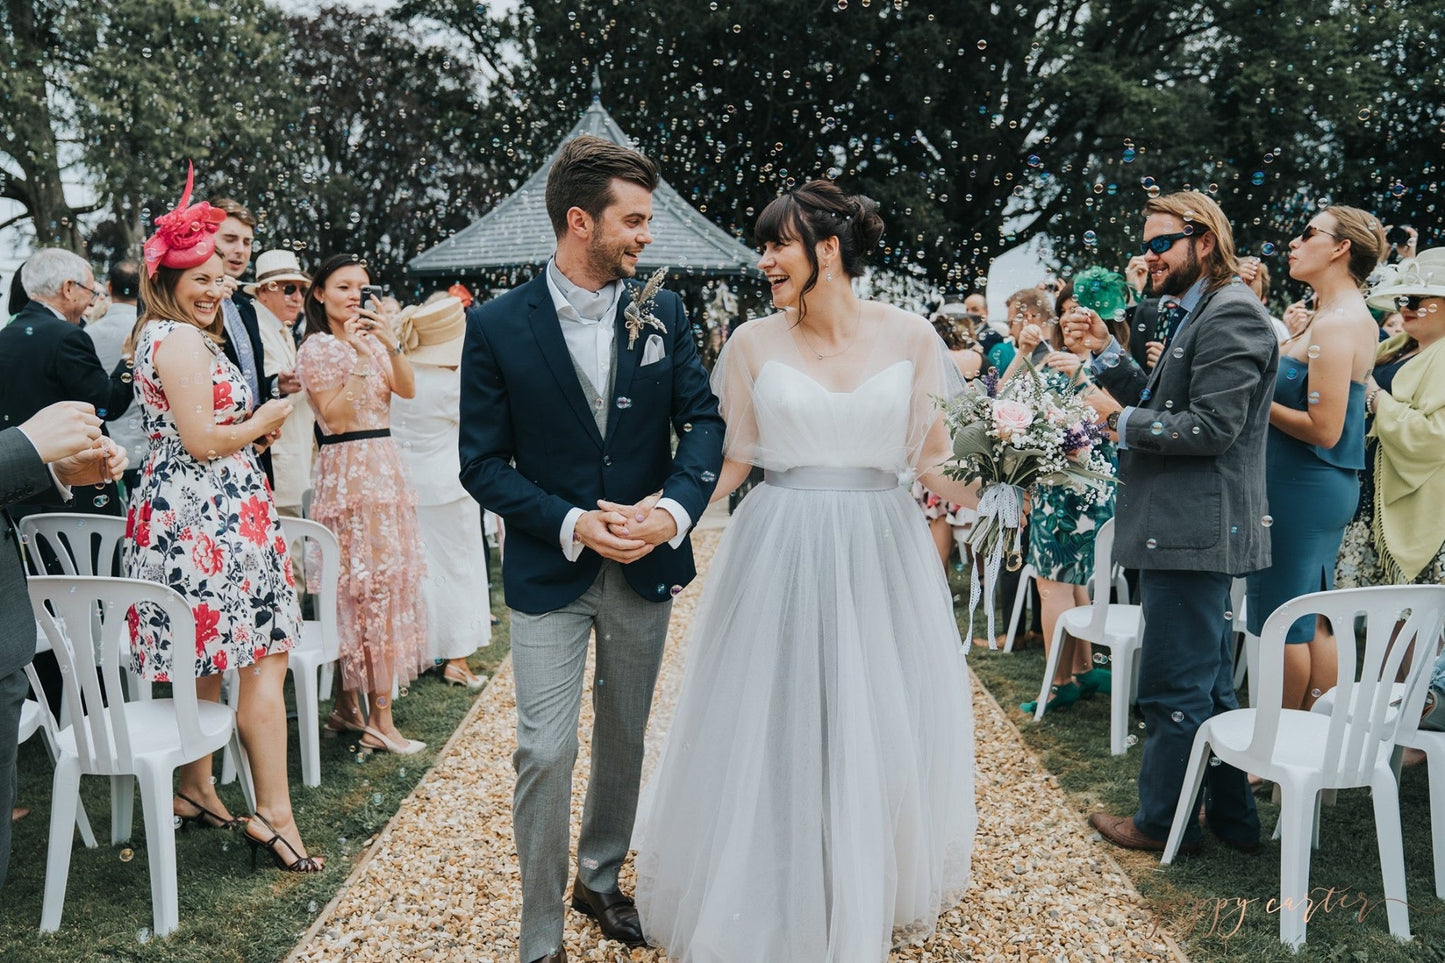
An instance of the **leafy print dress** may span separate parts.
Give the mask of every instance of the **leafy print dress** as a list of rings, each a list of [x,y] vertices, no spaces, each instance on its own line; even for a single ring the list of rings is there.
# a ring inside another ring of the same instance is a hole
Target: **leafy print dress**
[[[250,445],[226,456],[198,461],[183,445],[169,401],[154,366],[155,353],[165,338],[183,322],[152,321],[143,328],[135,354],[135,390],[150,448],[141,478],[129,501],[124,556],[128,576],[168,585],[189,600],[196,622],[196,674],[200,677],[250,665],[270,654],[291,650],[299,636],[301,617],[290,560],[269,486]],[[142,604],[129,612],[133,663],[146,681],[171,681],[170,633],[160,612]],[[232,425],[245,421],[252,409],[252,396],[243,375],[208,338],[215,424]]]

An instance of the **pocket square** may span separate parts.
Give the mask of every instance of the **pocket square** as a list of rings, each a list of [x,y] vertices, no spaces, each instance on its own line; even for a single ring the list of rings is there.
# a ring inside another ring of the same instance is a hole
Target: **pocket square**
[[[659,334],[650,334],[646,340],[639,367],[647,366],[662,360],[665,356],[664,342]]]

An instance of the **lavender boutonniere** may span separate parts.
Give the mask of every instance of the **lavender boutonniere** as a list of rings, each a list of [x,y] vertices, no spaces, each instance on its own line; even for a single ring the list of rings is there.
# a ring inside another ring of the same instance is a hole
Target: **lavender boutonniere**
[[[644,327],[653,327],[665,334],[667,330],[666,325],[654,315],[655,297],[661,290],[667,271],[666,267],[657,269],[625,310],[625,324],[628,334],[628,350],[633,348]]]

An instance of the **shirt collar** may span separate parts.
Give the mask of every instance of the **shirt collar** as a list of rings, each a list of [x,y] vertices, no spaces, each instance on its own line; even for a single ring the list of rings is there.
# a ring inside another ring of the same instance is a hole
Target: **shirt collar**
[[[1199,278],[1179,300],[1180,305],[1184,308],[1187,314],[1191,314],[1202,299],[1210,283],[1210,278],[1205,274]]]

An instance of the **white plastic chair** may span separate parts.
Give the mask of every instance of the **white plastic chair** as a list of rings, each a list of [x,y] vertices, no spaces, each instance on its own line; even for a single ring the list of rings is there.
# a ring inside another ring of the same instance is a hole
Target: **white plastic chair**
[[[53,766],[59,758],[58,737],[60,726],[51,712],[38,675],[32,664],[26,664],[25,669],[33,697],[23,702],[18,742],[24,742],[38,731]],[[98,846],[83,803],[77,799],[76,824],[84,846],[93,850]],[[127,780],[123,785],[123,789],[131,789]],[[128,798],[134,798],[131,791]],[[46,650],[50,647],[47,639]]]
[[[1032,584],[1039,576],[1033,565],[1025,565],[1020,574],[1018,591],[1015,596],[1003,651],[1012,652],[1015,642],[1018,627],[1026,600],[1033,597]],[[1118,600],[1118,604],[1130,604],[1130,592],[1122,567],[1113,565],[1111,573],[1111,583],[1114,595]],[[1091,578],[1091,597],[1094,595]]]
[[[1395,740],[1396,750],[1391,756],[1390,765],[1397,779],[1400,775],[1401,750],[1412,747],[1425,754],[1429,795],[1436,898],[1445,899],[1445,732],[1419,729],[1419,715],[1407,715],[1398,729]],[[1310,711],[1327,715],[1332,712],[1338,689],[1332,687],[1316,701]],[[1405,685],[1396,683],[1388,712],[1393,714],[1398,706],[1404,703],[1407,694]],[[1427,652],[1426,657],[1432,660],[1440,658],[1440,646],[1438,641],[1432,655]],[[1352,697],[1358,705],[1358,695],[1352,691]],[[1427,678],[1432,672],[1428,666],[1426,672]]]
[[[1384,586],[1308,594],[1283,604],[1266,620],[1261,637],[1258,707],[1232,710],[1207,719],[1196,735],[1171,830],[1161,862],[1172,863],[1189,820],[1197,818],[1197,799],[1210,752],[1226,763],[1280,785],[1281,884],[1280,941],[1295,949],[1305,942],[1311,848],[1318,840],[1319,800],[1322,790],[1371,787],[1390,933],[1402,941],[1410,940],[1397,783],[1389,764],[1402,712],[1417,720],[1424,700],[1428,672],[1445,617],[1445,586]],[[1282,709],[1284,640],[1290,625],[1302,616],[1324,615],[1334,626],[1353,626],[1361,613],[1365,618],[1366,649],[1361,659],[1347,634],[1338,649],[1339,679],[1354,679],[1353,699],[1336,701],[1329,713]],[[1402,619],[1405,623],[1393,645],[1394,628]],[[1404,670],[1402,689],[1395,685]]]
[[[38,549],[42,541],[51,550],[65,575],[119,575],[117,549],[125,536],[126,520],[120,517],[75,513],[41,513],[27,516],[20,520],[20,533],[29,548],[32,574],[45,575]]]
[[[282,516],[281,527],[288,544],[309,539],[317,545],[320,558],[320,592],[315,598],[315,619],[303,622],[300,639],[289,654],[288,664],[295,692],[303,784],[313,787],[321,785],[319,703],[322,684],[323,668],[332,666],[339,658],[338,588],[340,565],[340,545],[334,534],[318,521]],[[228,783],[235,780],[237,771],[235,755],[228,749],[223,759],[221,782]],[[228,673],[232,695],[236,692],[234,673]],[[302,573],[295,573],[299,583]],[[254,810],[255,800],[248,800]]]
[[[1112,664],[1110,745],[1112,755],[1124,754],[1127,749],[1128,711],[1137,689],[1138,654],[1144,623],[1141,605],[1110,603],[1110,590],[1113,580],[1112,550],[1115,521],[1111,518],[1098,528],[1094,547],[1093,600],[1088,606],[1077,606],[1062,612],[1056,623],[1034,716],[1037,722],[1045,715],[1051,685],[1061,656],[1065,632],[1079,640],[1110,649]]]
[[[1250,707],[1257,706],[1257,683],[1259,672],[1259,637],[1248,631],[1247,584],[1244,578],[1235,578],[1231,586],[1231,630],[1240,639],[1236,649],[1233,684],[1236,690],[1247,683],[1247,700]]]
[[[68,697],[67,724],[59,731],[41,929],[49,933],[58,930],[64,904],[81,775],[92,774],[136,779],[141,792],[151,883],[154,933],[161,937],[178,926],[178,899],[172,799],[174,769],[216,751],[234,737],[234,713],[225,704],[197,700],[195,688],[195,622],[187,602],[171,588],[138,580],[103,577],[40,576],[29,579],[32,607],[57,656]],[[129,656],[128,610],[141,602],[152,606],[141,617],[165,616],[169,625],[172,660],[172,698],[162,700],[125,700],[119,667]]]
[[[1015,594],[1008,628],[1003,648],[1003,652],[1012,652],[1016,639],[1018,628],[1025,605],[1032,594],[1033,584],[1038,577],[1036,569],[1030,564],[1026,564],[1020,572],[1017,590]]]

